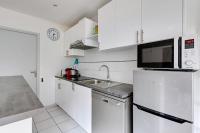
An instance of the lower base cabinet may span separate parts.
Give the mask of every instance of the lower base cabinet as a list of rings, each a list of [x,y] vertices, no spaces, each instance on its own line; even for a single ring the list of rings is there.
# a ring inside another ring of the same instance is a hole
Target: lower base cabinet
[[[92,117],[91,119],[92,113],[92,93],[90,88],[84,87],[73,83],[65,80],[57,79],[56,80],[56,104],[58,105],[72,117],[81,127],[87,131],[87,133],[91,133]]]

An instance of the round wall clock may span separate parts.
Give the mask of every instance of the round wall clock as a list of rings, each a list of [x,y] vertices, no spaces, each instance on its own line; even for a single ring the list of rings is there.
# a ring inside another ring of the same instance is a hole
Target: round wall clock
[[[47,31],[47,35],[49,38],[50,39],[53,41],[57,41],[60,37],[60,33],[57,29],[53,28],[49,28]]]

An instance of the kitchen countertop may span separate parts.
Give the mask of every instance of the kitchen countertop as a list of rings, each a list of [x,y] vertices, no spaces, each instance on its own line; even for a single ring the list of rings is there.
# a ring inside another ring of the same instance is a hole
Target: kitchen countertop
[[[106,89],[92,85],[86,84],[79,82],[79,81],[92,79],[96,79],[97,78],[87,77],[83,76],[77,81],[69,80],[64,77],[58,76],[54,76],[57,78],[64,80],[69,81],[76,84],[86,87],[91,88],[93,90],[107,94],[123,99],[125,99],[130,96],[132,96],[133,92],[133,85],[124,83],[119,84],[119,85],[107,88]]]
[[[0,118],[4,117],[21,113],[37,109],[42,108],[43,108],[43,106],[35,94],[30,87],[26,81],[23,77],[24,76],[0,76],[0,114]]]

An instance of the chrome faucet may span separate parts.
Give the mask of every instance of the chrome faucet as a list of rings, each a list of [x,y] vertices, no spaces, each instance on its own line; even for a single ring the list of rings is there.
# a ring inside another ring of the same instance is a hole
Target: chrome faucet
[[[106,65],[101,65],[101,67],[99,69],[100,72],[102,68],[105,67],[107,70],[107,79],[109,82],[110,78],[109,67]]]

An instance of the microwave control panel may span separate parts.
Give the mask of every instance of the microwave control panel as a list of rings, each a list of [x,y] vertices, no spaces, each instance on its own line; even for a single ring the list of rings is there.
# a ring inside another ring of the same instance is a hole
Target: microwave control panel
[[[197,35],[196,37],[192,36],[193,37],[184,37],[184,39],[182,41],[182,68],[185,69],[192,69],[196,70],[200,69],[200,53],[199,55],[200,51],[199,42]]]

